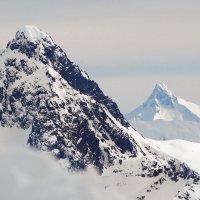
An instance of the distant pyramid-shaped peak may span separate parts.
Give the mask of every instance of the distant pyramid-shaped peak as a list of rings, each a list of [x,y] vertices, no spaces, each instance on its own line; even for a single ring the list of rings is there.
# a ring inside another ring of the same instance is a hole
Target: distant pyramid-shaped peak
[[[165,85],[167,84],[161,83],[157,83],[155,86],[155,87],[152,94],[150,96],[148,100],[148,101],[153,99],[154,100],[157,102],[161,103],[159,104],[170,106],[168,105],[173,105],[173,104],[176,100],[177,99],[173,94],[170,89]]]
[[[154,88],[153,91],[146,101],[140,106],[135,109],[131,112],[126,114],[126,117],[128,121],[139,120],[145,121],[161,119],[162,120],[178,120],[195,121],[199,121],[199,106],[192,103],[186,101],[180,98],[175,96],[167,86],[163,83],[157,83]]]
[[[156,84],[153,92],[154,92],[154,94],[164,93],[169,96],[174,96],[170,89],[167,87],[165,83],[161,82],[162,83],[158,83]]]

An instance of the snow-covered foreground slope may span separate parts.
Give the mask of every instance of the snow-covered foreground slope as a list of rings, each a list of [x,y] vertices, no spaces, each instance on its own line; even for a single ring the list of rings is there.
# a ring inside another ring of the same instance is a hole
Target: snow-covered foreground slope
[[[139,120],[143,121],[160,120],[158,119],[165,120],[178,120],[191,121],[200,122],[200,106],[186,101],[180,98],[175,96],[164,83],[161,83],[156,85],[152,93],[146,101],[146,102],[131,112],[126,114],[125,117],[126,115],[127,120],[131,122]]]
[[[172,121],[159,120],[155,120],[153,121],[138,121],[132,122],[132,126],[144,136],[148,138],[159,140],[165,140],[178,139],[190,141],[195,142],[200,142],[200,123],[187,121],[174,120]]]
[[[184,162],[190,166],[193,170],[196,170],[199,174],[200,172],[200,159],[199,155],[200,151],[200,143],[191,142],[182,140],[176,140],[162,141],[158,141],[149,139],[149,140],[151,143],[156,145],[160,150],[161,151],[171,156],[180,160],[180,161]]]

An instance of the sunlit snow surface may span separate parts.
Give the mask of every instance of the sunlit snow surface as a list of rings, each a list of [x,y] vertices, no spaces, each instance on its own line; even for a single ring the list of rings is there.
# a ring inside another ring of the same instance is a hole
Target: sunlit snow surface
[[[24,33],[25,35],[29,41],[33,42],[44,39],[44,38],[53,44],[53,41],[50,36],[46,33],[40,30],[36,27],[32,25],[26,25],[17,32],[16,36],[21,35],[19,34]]]
[[[161,141],[157,141],[149,139],[149,141],[153,144],[155,144],[160,150],[161,151],[169,155],[178,159],[183,162],[187,163],[192,169],[198,171],[199,174],[200,172],[200,159],[199,155],[200,151],[200,143],[191,142],[182,140],[175,140]]]

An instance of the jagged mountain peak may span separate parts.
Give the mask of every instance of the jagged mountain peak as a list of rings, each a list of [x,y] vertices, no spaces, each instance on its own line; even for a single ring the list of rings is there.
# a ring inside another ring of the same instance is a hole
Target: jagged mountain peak
[[[5,57],[6,61],[4,62],[8,65],[19,65],[19,63],[26,66],[22,68],[24,69],[31,68],[28,73],[33,72],[34,74],[35,65],[26,65],[32,59],[36,60],[43,65],[48,66],[52,68],[61,75],[62,78],[67,81],[70,86],[75,89],[86,95],[91,96],[97,101],[98,101],[105,105],[114,117],[121,122],[123,126],[130,127],[129,123],[126,121],[118,108],[117,104],[110,99],[109,97],[105,96],[101,89],[99,87],[97,83],[89,78],[88,74],[70,60],[69,59],[66,54],[60,46],[53,42],[49,35],[34,26],[26,26],[20,29],[16,34],[15,38],[9,42],[6,49],[3,53],[2,57]],[[29,42],[29,36],[34,36]],[[35,36],[37,39],[39,35],[39,40],[33,40]],[[10,56],[14,53],[17,53],[19,55]],[[37,65],[38,68],[42,65]]]
[[[172,107],[177,100],[177,99],[173,94],[170,89],[165,85],[167,84],[161,83],[157,83],[154,88],[153,92],[152,93],[146,102],[146,104],[153,104],[153,102],[158,106],[162,105],[165,106],[170,106]]]
[[[32,129],[29,135],[28,144],[32,147],[52,152],[56,158],[67,162],[66,167],[74,169],[83,169],[89,166],[94,166],[101,171],[105,167],[110,165],[117,159],[123,159],[127,156],[137,156],[143,153],[135,140],[127,133],[126,129],[130,127],[129,123],[124,119],[117,106],[109,97],[105,96],[95,81],[91,80],[87,74],[76,65],[68,59],[67,55],[59,46],[52,42],[50,36],[33,26],[27,26],[19,30],[13,40],[9,42],[7,47],[0,57],[0,122],[2,126],[16,126],[23,129]]]
[[[42,60],[44,64],[47,64],[47,59],[45,57],[52,55],[52,49],[56,49],[57,45],[56,45],[48,34],[42,31],[36,27],[30,25],[26,25],[17,31],[14,38],[10,41],[8,42],[6,50],[8,51],[11,50],[12,52],[16,52],[16,51],[22,54],[26,54],[30,60],[30,58],[38,59]]]
[[[25,26],[18,30],[16,34],[14,39],[18,40],[21,39],[26,39],[32,42],[38,42],[47,41],[53,44],[53,42],[50,36],[46,33],[41,30],[35,26],[31,25],[25,25]]]
[[[186,101],[180,98],[175,96],[167,86],[163,83],[157,83],[154,88],[153,91],[146,101],[140,106],[132,111],[133,112],[128,113],[125,115],[128,121],[137,121],[135,120],[148,121],[161,119],[164,120],[177,120],[196,121],[200,121],[200,108],[199,106],[192,103]]]
[[[164,93],[170,96],[174,96],[173,95],[171,91],[164,82],[161,82],[156,84],[153,92],[156,93]]]

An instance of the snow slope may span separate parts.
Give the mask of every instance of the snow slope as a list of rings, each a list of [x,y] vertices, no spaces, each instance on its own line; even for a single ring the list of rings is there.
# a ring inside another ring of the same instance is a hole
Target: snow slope
[[[193,142],[200,142],[200,123],[196,122],[186,121],[175,120],[171,121],[159,120],[153,120],[151,121],[138,121],[132,122],[132,126],[145,137],[157,140],[169,140],[178,139],[185,140]]]
[[[192,103],[178,97],[177,99],[179,104],[180,104],[184,106],[192,112],[197,116],[200,118],[200,106],[196,104]]]
[[[176,140],[162,141],[158,141],[150,139],[149,140],[151,143],[156,145],[160,150],[161,151],[173,157],[178,159],[183,162],[189,165],[191,168],[199,173],[200,173],[200,161],[199,157],[200,147],[200,143],[191,142],[182,140]]]
[[[158,120],[159,119],[171,121],[169,120],[178,120],[191,121],[200,122],[200,106],[194,104],[186,101],[173,95],[173,94],[167,87],[164,83],[160,83],[155,85],[155,87],[152,93],[146,101],[146,102],[131,112],[126,114],[125,116],[129,122],[134,121],[140,120],[143,121]]]

